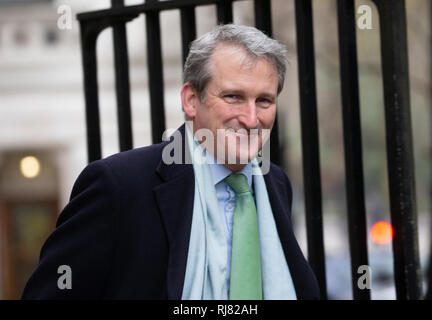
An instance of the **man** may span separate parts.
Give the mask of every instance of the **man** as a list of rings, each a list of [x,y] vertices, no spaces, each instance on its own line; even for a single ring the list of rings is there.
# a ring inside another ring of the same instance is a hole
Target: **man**
[[[283,46],[254,28],[234,25],[223,25],[216,28],[193,42],[185,66],[181,101],[188,124],[181,126],[170,141],[121,153],[92,163],[81,173],[73,188],[70,201],[59,217],[56,229],[43,245],[39,265],[28,282],[23,294],[24,299],[272,299],[319,299],[319,292],[316,280],[295,239],[290,218],[291,214],[292,190],[288,179],[281,169],[273,164],[266,170],[260,169],[256,157],[266,141],[275,119],[277,97],[283,86],[286,64],[286,52]],[[172,161],[178,154],[181,161]]]

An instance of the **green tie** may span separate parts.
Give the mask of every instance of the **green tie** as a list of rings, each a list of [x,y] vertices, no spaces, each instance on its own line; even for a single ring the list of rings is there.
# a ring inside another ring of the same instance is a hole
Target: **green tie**
[[[254,201],[245,175],[241,174],[230,174],[225,180],[236,194],[236,200],[233,221],[232,255],[231,260],[230,293],[230,300],[262,300],[262,285],[260,255],[260,249],[257,214]]]

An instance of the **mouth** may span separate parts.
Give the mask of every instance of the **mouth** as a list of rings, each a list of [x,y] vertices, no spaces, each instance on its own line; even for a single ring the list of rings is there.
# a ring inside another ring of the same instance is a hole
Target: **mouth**
[[[235,138],[242,138],[249,137],[249,134],[247,133],[230,132],[229,132],[226,132],[225,135],[226,137]]]
[[[234,137],[244,138],[245,137],[251,137],[258,136],[258,129],[255,129],[247,130],[243,128],[237,130],[230,128],[226,129],[225,130],[225,136]]]

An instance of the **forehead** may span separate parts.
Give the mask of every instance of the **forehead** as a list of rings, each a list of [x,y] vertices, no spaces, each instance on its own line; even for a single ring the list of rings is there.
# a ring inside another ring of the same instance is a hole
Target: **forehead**
[[[230,82],[234,83],[239,82],[253,82],[256,84],[263,81],[270,86],[277,86],[278,79],[276,67],[263,57],[256,57],[246,51],[246,49],[239,45],[222,43],[217,45],[213,52],[209,62],[209,70],[211,77],[210,81],[217,82]]]
[[[258,61],[262,60],[267,61],[263,58],[260,58],[255,56],[247,51],[243,46],[230,43],[224,43],[222,42],[217,45],[213,51],[210,58],[209,62],[211,71],[218,71],[217,67],[228,64],[232,67],[240,67],[245,69],[253,66]]]

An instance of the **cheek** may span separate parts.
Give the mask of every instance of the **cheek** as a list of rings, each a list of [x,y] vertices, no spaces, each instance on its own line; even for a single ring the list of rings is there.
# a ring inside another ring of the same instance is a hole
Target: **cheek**
[[[235,109],[230,107],[220,106],[220,107],[216,112],[214,116],[219,126],[227,127],[231,124],[234,123],[237,116],[237,113]]]
[[[269,108],[271,109],[266,109],[261,111],[258,115],[258,117],[264,128],[271,128],[273,125],[275,119],[276,113],[276,108]]]

